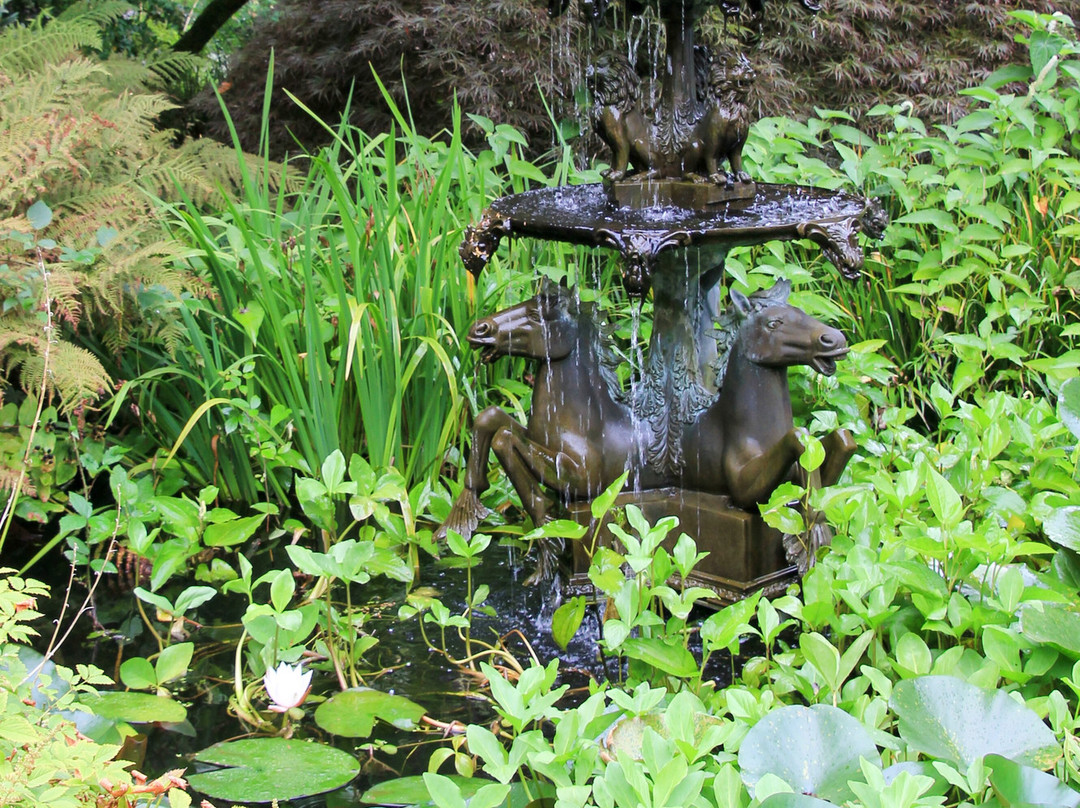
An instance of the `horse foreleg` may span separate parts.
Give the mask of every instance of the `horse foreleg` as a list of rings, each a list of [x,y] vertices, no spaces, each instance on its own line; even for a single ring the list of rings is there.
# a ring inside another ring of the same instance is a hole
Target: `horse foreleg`
[[[746,510],[753,510],[755,505],[766,501],[773,490],[791,474],[792,468],[803,451],[803,445],[795,431],[791,430],[778,442],[766,450],[755,453],[743,460],[733,459],[726,462],[725,467],[730,496],[737,506]],[[745,452],[738,453],[745,456]]]
[[[825,458],[819,471],[821,486],[831,486],[838,481],[848,462],[858,448],[851,433],[849,430],[841,428],[831,432],[822,439],[822,444],[825,451]]]
[[[501,430],[495,437],[492,444],[493,450],[506,471],[534,525],[540,526],[550,520],[548,512],[552,502],[543,492],[542,487],[546,486],[569,493],[569,488],[578,488],[582,471],[579,465],[567,456],[527,438],[524,428]],[[525,581],[525,585],[533,585],[551,579],[557,570],[559,557],[566,546],[562,539],[541,539],[538,543],[539,558],[537,568]]]
[[[475,419],[472,436],[472,448],[467,465],[462,491],[456,499],[446,520],[440,525],[435,534],[436,539],[444,538],[448,530],[453,530],[468,540],[488,511],[480,501],[480,494],[491,486],[487,476],[488,458],[494,436],[498,431],[516,423],[510,415],[497,407],[493,406],[482,411]]]

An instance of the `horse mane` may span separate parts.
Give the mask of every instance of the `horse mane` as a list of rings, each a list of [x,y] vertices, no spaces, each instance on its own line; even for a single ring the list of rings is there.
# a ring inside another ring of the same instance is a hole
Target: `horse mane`
[[[597,360],[598,371],[611,399],[620,403],[625,403],[626,395],[618,379],[617,370],[621,360],[615,348],[614,334],[616,327],[603,316],[599,307],[594,303],[579,303],[578,321],[587,321],[594,330],[596,335],[594,350]]]

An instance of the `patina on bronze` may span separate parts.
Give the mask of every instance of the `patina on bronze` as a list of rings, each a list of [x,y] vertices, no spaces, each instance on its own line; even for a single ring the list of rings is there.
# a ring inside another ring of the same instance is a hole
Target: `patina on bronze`
[[[788,304],[788,282],[747,297],[731,289],[726,313],[719,310],[725,258],[731,247],[810,238],[845,277],[857,277],[864,263],[858,234],[879,236],[887,222],[879,208],[852,194],[798,186],[755,183],[741,161],[750,122],[745,93],[754,73],[741,53],[712,54],[694,44],[694,25],[713,3],[702,0],[654,0],[651,5],[667,31],[660,93],[646,93],[628,58],[617,53],[601,53],[590,71],[596,95],[592,118],[613,153],[605,183],[538,190],[499,199],[467,233],[460,252],[469,271],[479,276],[504,237],[532,237],[618,250],[623,283],[632,297],[652,296],[653,320],[648,354],[629,391],[616,383],[602,315],[568,289],[545,282],[535,298],[475,322],[467,338],[487,362],[503,355],[527,356],[537,362],[531,409],[525,426],[494,406],[477,415],[462,491],[441,529],[471,535],[485,514],[479,495],[488,487],[488,456],[494,452],[534,524],[543,524],[560,510],[585,523],[591,520],[589,502],[627,470],[630,483],[615,504],[637,503],[650,519],[673,513],[708,556],[693,583],[710,587],[720,601],[731,601],[759,588],[776,591],[812,563],[815,550],[830,536],[815,514],[807,513],[808,537],[785,537],[765,525],[755,511],[782,481],[832,485],[856,448],[849,432],[838,429],[824,439],[825,464],[807,481],[797,462],[804,444],[793,424],[787,369],[801,363],[829,376],[848,351],[844,335]],[[552,574],[557,547],[543,546],[538,577]],[[606,2],[584,4],[581,9],[594,23],[603,18]],[[576,583],[586,581],[587,558],[575,547]],[[568,0],[550,0],[554,16],[567,10]],[[760,0],[746,4],[759,17],[765,4]],[[724,2],[724,13],[737,13],[741,3]],[[630,1],[626,9],[639,12],[646,3]],[[660,97],[653,108],[642,99]]]

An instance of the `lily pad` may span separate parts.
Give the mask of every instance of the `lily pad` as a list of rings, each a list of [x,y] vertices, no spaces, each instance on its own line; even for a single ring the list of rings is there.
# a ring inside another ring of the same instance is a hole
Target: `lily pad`
[[[928,756],[956,764],[963,770],[987,754],[999,754],[1038,768],[1049,768],[1060,755],[1061,751],[1054,734],[1033,711],[1014,701],[1002,691],[988,692],[955,677],[934,675],[904,680],[894,686],[889,706],[898,714],[900,735],[911,747]]]
[[[94,714],[105,719],[135,723],[179,723],[186,720],[187,712],[183,705],[170,698],[143,693],[112,691],[99,691],[97,695],[84,697],[82,701]]]
[[[771,712],[750,729],[740,747],[738,760],[744,782],[751,787],[766,774],[772,774],[782,779],[798,792],[840,803],[855,796],[846,781],[853,779],[861,780],[860,757],[876,764],[880,761],[878,750],[867,730],[857,720],[840,709],[827,705],[814,705],[810,707],[788,706]]]
[[[406,776],[387,781],[374,785],[361,795],[361,802],[398,808],[404,806],[418,806],[435,805],[422,776]],[[448,775],[450,779],[460,788],[462,797],[467,800],[482,786],[490,782],[480,778],[469,778],[456,775]]]
[[[203,750],[194,757],[198,761],[224,767],[219,769],[192,774],[187,779],[193,788],[209,796],[223,801],[260,803],[289,800],[334,790],[347,784],[359,773],[359,764],[350,754],[326,745],[282,738],[254,738],[218,744]]]
[[[836,808],[835,803],[830,802],[806,795],[791,793],[778,793],[770,796],[760,804],[760,808]]]
[[[1034,601],[1024,604],[1021,613],[1021,631],[1025,638],[1037,643],[1047,644],[1074,658],[1080,658],[1080,613],[1071,610],[1066,604],[1038,601]]]
[[[1067,786],[1054,776],[998,755],[987,755],[985,762],[991,770],[990,782],[1001,804],[1005,806],[1036,805],[1054,806],[1058,808],[1080,808],[1080,794]]]
[[[412,729],[426,712],[423,707],[404,697],[366,688],[358,688],[339,692],[316,708],[314,717],[317,724],[326,731],[343,737],[366,738],[371,734],[376,719],[381,719],[401,729]]]

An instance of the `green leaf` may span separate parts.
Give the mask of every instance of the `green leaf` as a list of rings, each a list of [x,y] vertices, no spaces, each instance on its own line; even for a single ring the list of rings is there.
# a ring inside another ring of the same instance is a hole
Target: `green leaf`
[[[344,480],[347,466],[343,453],[339,450],[334,450],[324,461],[321,468],[321,480],[330,495],[338,492]]]
[[[173,644],[162,650],[155,663],[155,672],[157,684],[160,685],[183,676],[187,671],[192,658],[194,646],[191,642]]]
[[[1037,601],[1033,601],[1023,605],[1021,610],[1020,629],[1024,637],[1033,642],[1051,646],[1075,659],[1080,659],[1080,615],[1066,604]]]
[[[209,525],[204,532],[203,541],[208,547],[231,547],[247,541],[259,528],[265,519],[265,515],[257,515],[222,522]]]
[[[561,649],[566,650],[568,644],[578,630],[584,618],[586,602],[584,596],[577,596],[560,606],[552,616],[552,636],[554,641]]]
[[[1049,538],[1057,543],[1074,551],[1080,552],[1080,506],[1069,506],[1056,509],[1044,522],[1043,528]]]
[[[127,687],[133,689],[152,689],[157,687],[157,680],[154,666],[146,659],[142,657],[134,657],[124,661],[120,668],[120,680]]]
[[[846,781],[861,778],[860,757],[877,764],[879,760],[877,748],[866,729],[854,718],[838,708],[820,704],[809,707],[787,706],[769,713],[749,730],[740,747],[738,759],[744,781],[751,787],[767,774],[778,776],[798,792],[840,802],[855,797]]]
[[[1054,56],[1058,55],[1066,44],[1066,40],[1059,35],[1044,31],[1037,30],[1032,32],[1029,41],[1029,51],[1034,74],[1039,75]]]
[[[189,775],[187,779],[193,788],[214,798],[225,801],[262,803],[295,799],[334,790],[348,784],[359,772],[359,766],[351,755],[327,745],[283,738],[253,738],[214,745],[196,754],[195,759],[204,763],[228,767]]]
[[[53,213],[47,204],[41,200],[37,200],[26,212],[26,216],[34,230],[39,230],[43,229],[49,225],[53,218]]]
[[[1025,805],[1030,804],[1052,806],[1059,808],[1080,808],[1080,794],[1067,786],[1054,776],[996,754],[986,756],[985,762],[991,770],[989,779],[995,793],[1004,806]]]
[[[96,232],[95,237],[98,244],[102,248],[107,248],[119,235],[118,231],[114,228],[106,226],[101,226]]]
[[[958,525],[963,515],[963,507],[960,497],[950,483],[934,469],[928,467],[926,470],[927,496],[932,509],[940,524],[944,527],[954,527]]]
[[[626,656],[643,662],[667,674],[681,678],[693,678],[701,672],[691,652],[683,646],[680,637],[668,638],[628,638],[623,641],[621,650]]]
[[[295,580],[290,569],[281,569],[271,582],[270,587],[271,604],[276,611],[282,612],[287,609],[295,590]]]
[[[629,471],[625,472],[597,497],[591,502],[590,509],[593,519],[599,520],[609,511],[615,500],[621,492],[629,476]]]
[[[466,804],[460,789],[448,777],[427,771],[422,776],[431,799],[438,808],[466,808]]]
[[[366,688],[343,690],[321,704],[316,710],[314,717],[317,724],[327,732],[344,737],[367,738],[371,733],[376,719],[381,719],[401,729],[412,729],[426,712],[424,708],[404,697]]]
[[[187,716],[186,707],[170,698],[143,693],[111,691],[100,691],[95,695],[89,695],[82,698],[82,702],[95,714],[103,718],[134,723],[178,723],[184,721]]]
[[[181,615],[192,609],[197,608],[215,596],[218,592],[214,588],[205,586],[189,586],[176,598],[174,609],[174,614]]]
[[[1032,710],[1015,702],[1004,691],[988,692],[955,677],[934,675],[900,681],[893,688],[889,706],[897,713],[900,736],[914,749],[928,756],[953,763],[963,770],[987,754],[1001,754],[1023,763],[1048,768],[1062,753],[1053,733]]]
[[[800,647],[805,657],[818,671],[822,676],[826,685],[833,691],[837,690],[840,667],[840,653],[824,636],[816,632],[800,634],[799,641]]]

